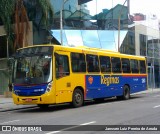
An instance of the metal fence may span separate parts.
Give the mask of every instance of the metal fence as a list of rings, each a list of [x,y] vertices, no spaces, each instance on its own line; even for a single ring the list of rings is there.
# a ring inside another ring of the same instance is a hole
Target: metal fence
[[[0,60],[0,95],[3,95],[5,91],[6,91],[10,90],[8,89],[9,79],[9,73],[7,65],[7,59],[5,58],[1,59]]]

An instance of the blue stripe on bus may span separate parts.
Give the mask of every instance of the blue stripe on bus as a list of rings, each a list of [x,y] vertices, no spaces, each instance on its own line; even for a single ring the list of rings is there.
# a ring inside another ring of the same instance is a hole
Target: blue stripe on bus
[[[42,84],[44,85],[30,85],[26,86],[28,85],[22,86],[17,85],[19,86],[16,86],[15,84],[14,89],[14,93],[19,96],[39,96],[45,93],[46,92],[47,84]]]
[[[135,76],[128,75],[128,76],[104,75],[86,75],[85,82],[86,80],[85,86],[86,84],[86,99],[103,98],[108,97],[119,96],[123,94],[123,87],[126,83],[127,84],[130,86],[130,93],[134,93],[146,90],[147,86],[147,80],[146,75],[139,75]]]

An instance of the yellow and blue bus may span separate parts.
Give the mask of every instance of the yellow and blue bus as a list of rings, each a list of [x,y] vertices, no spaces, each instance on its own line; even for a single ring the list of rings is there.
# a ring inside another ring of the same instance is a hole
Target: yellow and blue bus
[[[74,107],[78,107],[82,106],[85,100],[92,99],[96,101],[103,100],[104,98],[116,96],[119,99],[130,99],[130,94],[146,90],[147,88],[147,79],[146,62],[146,58],[141,56],[128,55],[110,51],[98,49],[83,47],[71,47],[55,45],[38,45],[33,47],[22,48],[17,51],[14,56],[14,61],[12,94],[13,100],[15,104],[37,104],[40,108],[44,108],[51,104],[72,103]]]

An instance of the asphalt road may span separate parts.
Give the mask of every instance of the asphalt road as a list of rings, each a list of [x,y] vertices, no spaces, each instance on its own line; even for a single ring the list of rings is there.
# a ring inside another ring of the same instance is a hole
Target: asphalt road
[[[86,102],[84,106],[79,108],[72,108],[70,105],[66,104],[54,106],[50,106],[48,110],[42,110],[37,107],[30,108],[26,109],[13,110],[13,111],[0,112],[0,125],[4,126],[15,125],[24,125],[23,129],[25,130],[27,125],[34,125],[32,126],[41,125],[61,125],[59,126],[47,126],[46,128],[54,130],[39,132],[24,132],[23,133],[32,133],[52,134],[57,133],[57,134],[64,133],[71,134],[75,134],[75,130],[80,130],[89,129],[89,130],[85,131],[76,131],[76,133],[81,134],[102,134],[109,133],[117,134],[122,133],[126,134],[131,133],[149,133],[147,134],[156,133],[160,133],[160,131],[105,131],[106,127],[110,127],[110,125],[118,125],[118,129],[124,129],[119,127],[119,125],[123,127],[130,125],[137,125],[139,130],[139,125],[153,125],[153,127],[160,124],[160,92],[156,93],[142,94],[133,95],[130,100],[124,101],[119,101],[114,98],[112,99],[108,99],[101,103],[96,103],[92,101]],[[12,132],[17,134],[22,132],[19,132],[15,129],[15,132]],[[90,126],[92,130],[98,130],[96,131],[89,131]],[[1,133],[11,133],[10,132],[0,132]],[[55,130],[54,127],[60,127]],[[95,126],[97,125],[104,125],[102,126]],[[81,126],[85,126],[84,128]]]

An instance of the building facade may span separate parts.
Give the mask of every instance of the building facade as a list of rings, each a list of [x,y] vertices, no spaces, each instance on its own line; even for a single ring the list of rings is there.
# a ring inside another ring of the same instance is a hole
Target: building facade
[[[148,67],[148,84],[150,88],[159,88],[160,86],[160,33],[158,29],[150,28],[152,27],[147,27],[141,24],[137,24],[139,25],[135,25],[135,31],[136,55],[140,55],[145,56],[147,57]],[[157,22],[158,24],[158,21]]]
[[[53,1],[51,0],[54,10],[55,15],[54,22],[51,28],[51,34],[53,37],[51,41],[52,43],[56,43],[69,46],[84,46],[93,47],[118,51],[119,49],[121,53],[136,55],[146,56],[148,64],[148,82],[150,88],[156,88],[160,87],[160,54],[160,42],[159,23],[155,15],[146,16],[140,13],[135,13],[133,17],[130,14],[129,0],[122,0],[119,4],[119,1],[111,0],[55,0]],[[117,39],[119,35],[120,39]],[[120,30],[120,32],[117,31]]]
[[[51,1],[54,11],[54,21],[51,27],[50,33],[51,33],[53,37],[52,42],[64,45],[73,46],[71,45],[78,46],[76,45],[81,46],[82,45],[90,47],[96,47],[98,48],[109,49],[118,51],[118,44],[122,44],[123,41],[127,33],[128,29],[128,12],[127,1],[121,1],[121,3],[116,2],[113,0],[105,1],[107,0],[101,0],[101,2],[98,0],[53,0],[55,1]],[[118,29],[120,29],[121,30],[120,34],[120,38],[118,41]],[[117,42],[122,42],[120,43]]]
[[[131,16],[129,6],[129,0],[123,0],[119,1],[113,0],[50,0],[54,10],[54,16],[53,23],[46,29],[43,27],[36,32],[34,30],[31,34],[31,44],[39,44],[52,43],[61,45],[72,46],[84,46],[93,47],[112,50],[127,54],[136,55],[141,55],[147,57],[148,71],[148,82],[150,88],[159,88],[160,86],[160,39],[159,24],[154,14],[149,20],[147,16],[141,14],[135,14],[135,16]],[[7,47],[1,45],[3,40],[6,44],[5,34],[2,28],[0,26],[0,51],[5,52]],[[0,88],[0,95],[7,89],[6,85],[2,92]],[[6,58],[6,53],[2,54],[1,58]],[[5,67],[0,66],[0,74],[2,71]],[[4,83],[0,78],[0,87]]]

